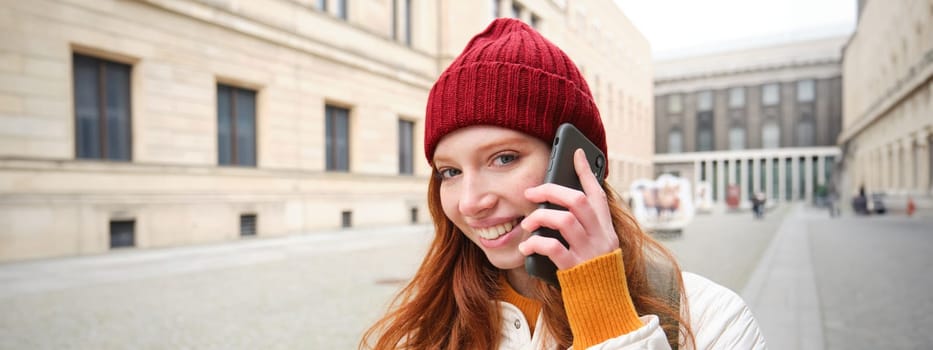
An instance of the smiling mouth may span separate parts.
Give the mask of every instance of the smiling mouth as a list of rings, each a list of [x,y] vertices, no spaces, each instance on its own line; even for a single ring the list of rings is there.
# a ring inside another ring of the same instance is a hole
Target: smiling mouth
[[[519,217],[509,222],[498,225],[493,226],[484,228],[477,228],[473,230],[481,237],[488,240],[494,240],[511,231],[514,227],[518,225],[523,218],[524,217]]]

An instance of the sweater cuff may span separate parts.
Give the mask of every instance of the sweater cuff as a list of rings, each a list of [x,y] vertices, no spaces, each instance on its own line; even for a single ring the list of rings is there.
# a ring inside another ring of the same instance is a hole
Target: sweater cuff
[[[643,326],[636,311],[627,287],[624,265],[620,248],[612,252],[592,259],[570,269],[557,271],[558,279],[562,289],[562,298],[573,335],[575,349],[584,349],[588,347],[636,330]]]

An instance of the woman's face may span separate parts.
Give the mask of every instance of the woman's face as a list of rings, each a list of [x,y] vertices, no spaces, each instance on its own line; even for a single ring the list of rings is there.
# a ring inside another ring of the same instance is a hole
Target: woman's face
[[[441,179],[440,197],[444,213],[469,239],[483,250],[491,263],[499,269],[514,269],[524,265],[524,257],[516,247],[531,235],[518,225],[523,218],[537,208],[537,204],[526,199],[524,192],[528,188],[542,184],[550,152],[548,144],[536,138],[514,130],[492,126],[471,126],[448,134],[437,145],[434,156],[434,164],[438,175]]]

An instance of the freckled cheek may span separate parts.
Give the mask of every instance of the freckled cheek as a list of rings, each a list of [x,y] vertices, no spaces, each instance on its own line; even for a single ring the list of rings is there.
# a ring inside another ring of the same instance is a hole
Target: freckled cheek
[[[440,200],[443,212],[447,217],[449,219],[455,223],[458,223],[459,214],[457,202],[458,195],[453,191],[441,189],[440,194]]]
[[[543,184],[545,176],[544,170],[540,171],[534,171],[526,173],[522,178],[522,183],[520,187],[524,190],[525,189],[537,186]]]

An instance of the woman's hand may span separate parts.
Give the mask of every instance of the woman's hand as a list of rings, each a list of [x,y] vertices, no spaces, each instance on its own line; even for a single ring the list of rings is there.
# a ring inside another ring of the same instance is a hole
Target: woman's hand
[[[593,174],[582,149],[577,149],[574,154],[574,167],[584,192],[562,186],[548,183],[527,189],[525,193],[526,198],[537,203],[549,202],[563,207],[569,210],[537,209],[522,221],[521,226],[527,232],[532,232],[540,227],[546,227],[558,230],[569,245],[569,249],[563,246],[557,239],[534,235],[519,245],[520,252],[526,256],[536,253],[549,257],[560,270],[569,269],[591,259],[611,252],[619,247],[618,237],[613,227],[606,194]]]

